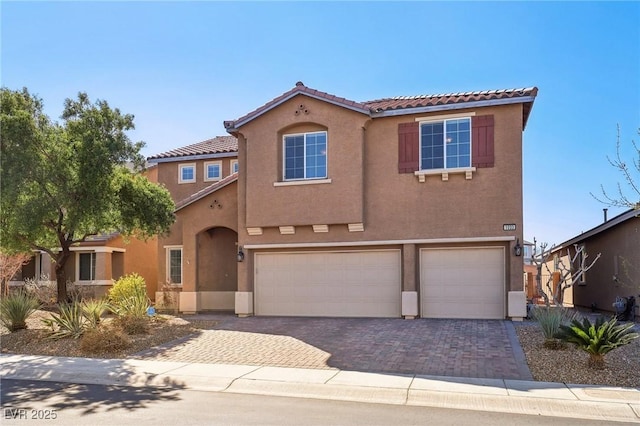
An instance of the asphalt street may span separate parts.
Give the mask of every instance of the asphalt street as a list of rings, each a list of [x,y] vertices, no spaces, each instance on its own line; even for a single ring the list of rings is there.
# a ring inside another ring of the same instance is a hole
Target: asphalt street
[[[424,407],[372,404],[342,401],[251,395],[162,388],[75,384],[57,382],[2,379],[1,384],[2,425],[49,424],[80,425],[145,425],[168,424],[195,425],[359,425],[458,425],[462,424],[487,425],[600,425],[602,422],[580,419],[562,418]]]

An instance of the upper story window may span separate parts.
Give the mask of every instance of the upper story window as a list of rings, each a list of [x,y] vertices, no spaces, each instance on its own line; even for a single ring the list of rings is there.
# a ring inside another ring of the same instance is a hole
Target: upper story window
[[[214,162],[206,162],[204,166],[205,176],[205,181],[213,181],[221,179],[222,175],[222,165],[220,161]]]
[[[230,165],[231,173],[237,173],[239,170],[239,163],[237,159],[235,159],[230,161]]]
[[[178,178],[179,183],[192,183],[196,181],[196,167],[194,162],[189,164],[179,164],[179,174]]]
[[[284,135],[284,180],[319,179],[327,178],[327,132],[313,132],[300,134]]]
[[[88,252],[86,253],[79,253],[79,278],[78,276],[79,281],[95,281],[96,261],[96,252]]]
[[[471,166],[471,118],[461,118],[429,122],[422,122],[420,125],[420,170],[467,168]]]

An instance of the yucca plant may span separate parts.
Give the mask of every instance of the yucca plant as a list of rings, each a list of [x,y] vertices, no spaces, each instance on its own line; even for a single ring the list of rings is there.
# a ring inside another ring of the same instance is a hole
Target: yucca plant
[[[563,341],[556,338],[555,336],[559,331],[561,325],[570,323],[573,320],[579,319],[579,313],[575,311],[567,309],[563,307],[537,307],[532,312],[532,318],[538,322],[542,330],[545,340],[543,346],[548,349],[562,349],[566,347],[566,345]]]
[[[604,356],[612,350],[630,343],[630,342],[639,337],[638,333],[633,332],[634,323],[617,325],[617,319],[614,317],[607,321],[602,317],[598,317],[593,325],[588,318],[584,318],[582,322],[577,320],[573,320],[570,325],[561,325],[559,331],[554,337],[573,344],[589,354],[588,366],[592,368],[600,369],[604,368],[605,364]]]
[[[91,326],[95,328],[101,322],[101,318],[110,308],[109,303],[104,299],[88,299],[81,302],[81,308],[84,316],[89,322]]]
[[[11,332],[27,328],[26,322],[27,318],[37,310],[39,306],[38,300],[34,297],[21,291],[10,294],[0,301],[0,321]]]
[[[59,314],[51,313],[51,318],[41,320],[50,328],[49,337],[53,339],[59,339],[69,337],[78,338],[84,333],[88,326],[88,321],[84,314],[80,303],[73,303],[69,304],[59,304]]]

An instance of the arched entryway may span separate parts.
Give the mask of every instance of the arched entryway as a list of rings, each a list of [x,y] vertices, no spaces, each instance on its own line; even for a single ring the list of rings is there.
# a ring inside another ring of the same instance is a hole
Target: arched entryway
[[[196,290],[200,295],[200,310],[233,310],[235,293],[237,289],[237,234],[234,230],[224,227],[212,227],[197,234],[197,255]]]

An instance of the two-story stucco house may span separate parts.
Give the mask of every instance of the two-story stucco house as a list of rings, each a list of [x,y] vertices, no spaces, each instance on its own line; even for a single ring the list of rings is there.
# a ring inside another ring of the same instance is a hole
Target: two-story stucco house
[[[159,286],[168,282],[180,291],[179,310],[190,313],[212,309],[234,309],[238,315],[274,315],[379,317],[488,318],[522,317],[526,314],[521,251],[523,220],[522,162],[522,136],[538,90],[533,88],[391,98],[358,103],[297,84],[290,90],[240,118],[224,123],[229,135],[150,157],[157,166],[158,181],[168,187],[177,203],[176,222],[169,237],[158,239]]]

